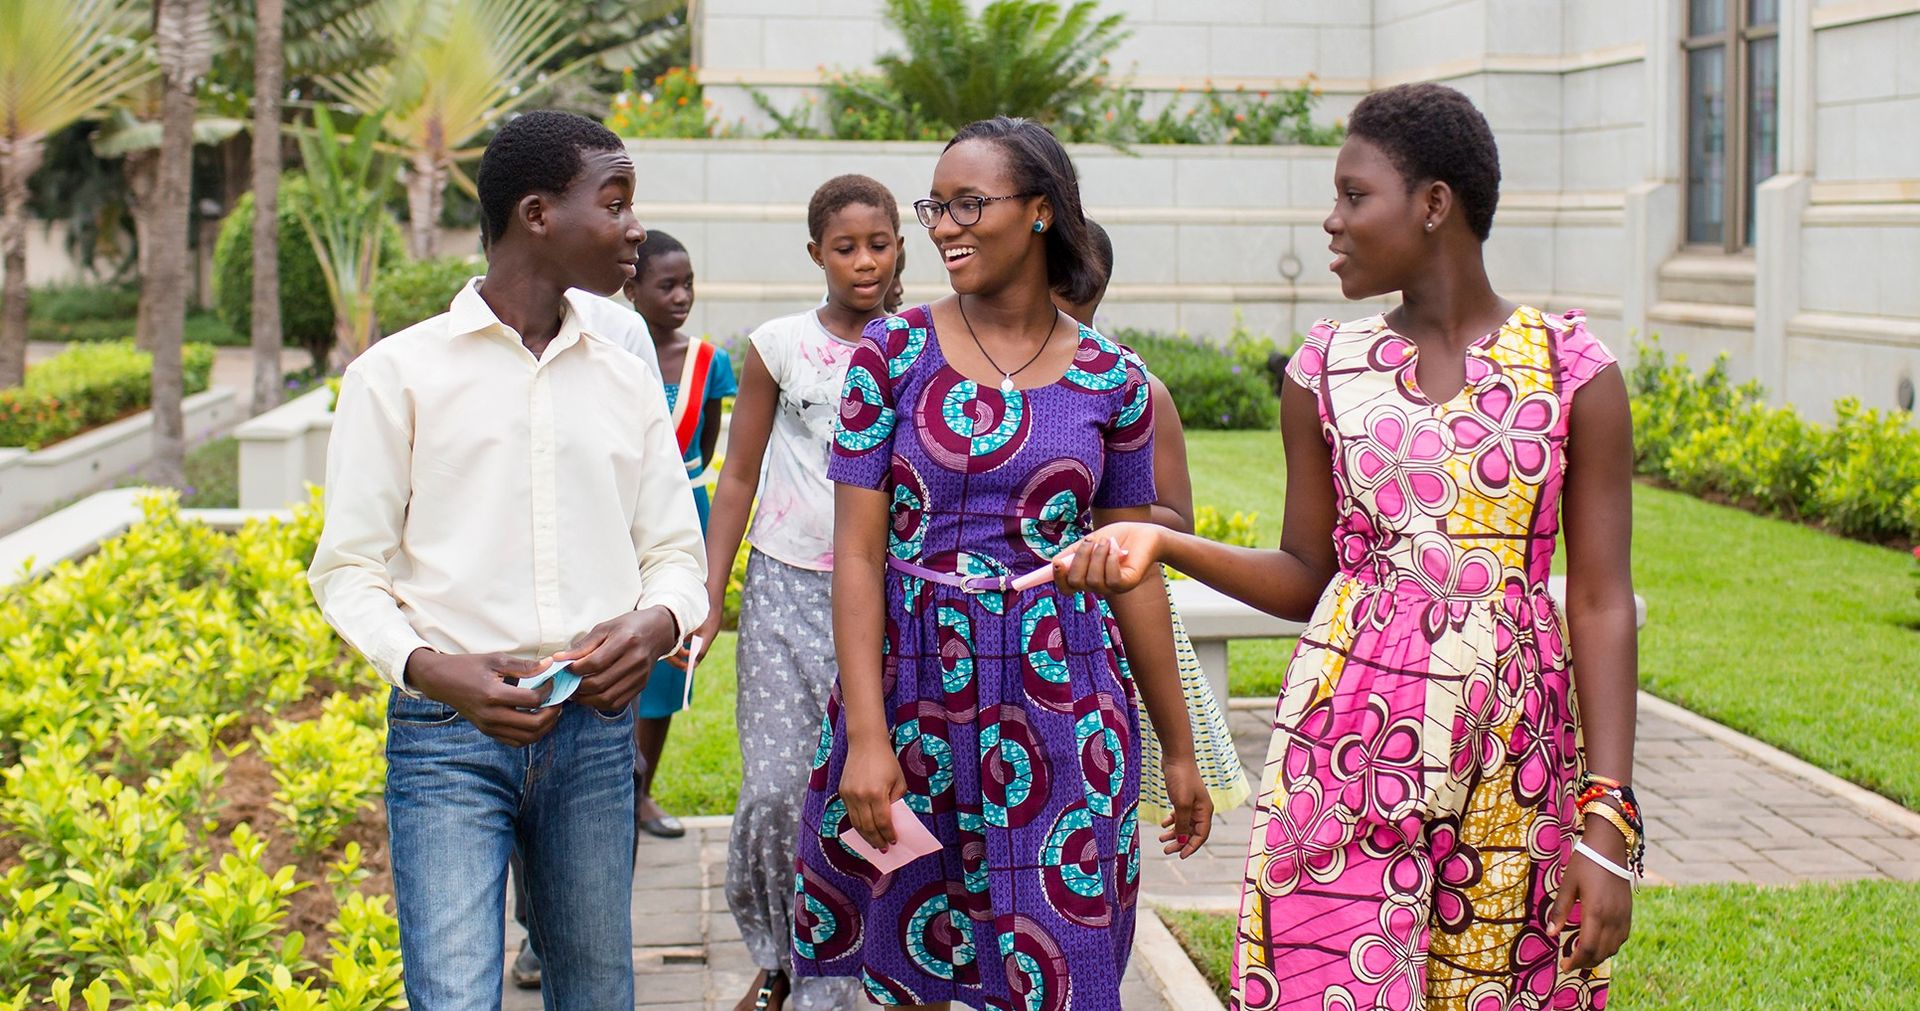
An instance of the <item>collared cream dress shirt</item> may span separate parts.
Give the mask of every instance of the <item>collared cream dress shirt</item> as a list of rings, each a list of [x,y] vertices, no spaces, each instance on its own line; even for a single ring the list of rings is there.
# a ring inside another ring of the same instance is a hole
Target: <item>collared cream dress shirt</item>
[[[451,653],[504,652],[528,659],[549,655],[604,620],[659,604],[671,612],[682,634],[698,626],[707,614],[704,547],[659,377],[651,366],[585,325],[572,295],[560,331],[537,360],[478,294],[476,277],[461,289],[447,312],[379,341],[351,364],[344,375],[329,446],[324,526],[308,578],[327,621],[392,684],[406,690],[405,661],[420,646]]]

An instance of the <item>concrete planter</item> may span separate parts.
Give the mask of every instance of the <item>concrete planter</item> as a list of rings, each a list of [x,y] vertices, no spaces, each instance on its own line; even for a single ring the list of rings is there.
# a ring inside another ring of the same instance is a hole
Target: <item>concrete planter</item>
[[[329,408],[332,392],[323,386],[241,424],[233,433],[239,445],[239,504],[242,509],[276,509],[306,501],[306,484],[324,485],[327,446],[334,418]]]
[[[36,451],[0,447],[0,529],[10,529],[33,519],[52,505],[97,489],[152,458],[152,413],[142,412]],[[225,429],[239,419],[241,412],[236,391],[220,386],[186,398],[183,407],[187,440],[195,441]]]

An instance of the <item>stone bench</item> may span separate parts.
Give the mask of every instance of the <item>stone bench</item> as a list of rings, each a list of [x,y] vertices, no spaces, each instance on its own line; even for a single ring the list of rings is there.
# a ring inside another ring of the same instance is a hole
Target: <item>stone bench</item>
[[[1265,613],[1192,579],[1172,581],[1171,599],[1181,616],[1197,657],[1217,696],[1223,703],[1230,697],[1228,676],[1229,664],[1228,644],[1234,640],[1281,638],[1298,636],[1304,625]],[[1549,592],[1565,606],[1565,576],[1550,576]],[[1636,625],[1643,628],[1647,615],[1646,601],[1636,594]]]

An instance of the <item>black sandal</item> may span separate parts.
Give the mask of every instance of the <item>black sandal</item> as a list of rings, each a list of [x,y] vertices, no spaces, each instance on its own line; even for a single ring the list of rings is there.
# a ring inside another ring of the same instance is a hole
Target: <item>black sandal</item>
[[[772,970],[765,973],[764,981],[755,994],[754,1011],[769,1011],[773,1001],[775,987],[787,984],[783,970]],[[786,985],[787,994],[790,995],[791,987]],[[784,994],[781,1004],[784,1008]]]

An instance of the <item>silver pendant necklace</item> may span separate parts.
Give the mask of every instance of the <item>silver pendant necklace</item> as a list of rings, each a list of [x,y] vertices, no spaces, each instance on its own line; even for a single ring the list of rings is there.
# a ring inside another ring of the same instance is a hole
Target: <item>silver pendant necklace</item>
[[[986,350],[974,331],[964,309],[964,296],[956,295],[956,304],[971,339],[992,368],[1003,375],[999,387],[1003,394],[1011,394],[1015,389],[1014,376],[1032,366],[1043,353],[1050,342],[1051,336],[1058,328],[1058,312],[1056,311],[1039,347],[1031,358],[1017,369],[1010,371],[1002,369]]]

